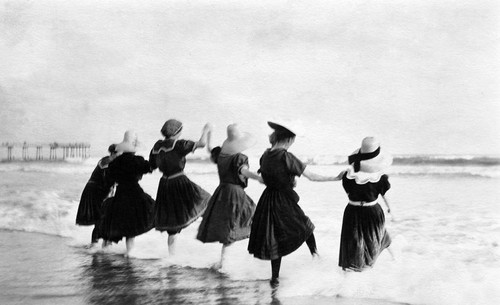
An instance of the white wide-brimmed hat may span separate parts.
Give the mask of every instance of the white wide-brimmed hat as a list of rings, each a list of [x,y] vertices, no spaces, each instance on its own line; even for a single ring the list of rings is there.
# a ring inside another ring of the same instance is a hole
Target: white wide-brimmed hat
[[[122,142],[116,145],[115,149],[117,153],[132,152],[136,152],[139,145],[138,137],[136,132],[132,130],[127,130],[124,135],[124,138]]]
[[[348,158],[349,164],[353,166],[355,172],[361,171],[362,172],[372,173],[381,172],[392,164],[393,159],[391,155],[386,153],[381,150],[380,143],[375,137],[365,137],[362,141],[361,147],[353,152]]]
[[[221,153],[228,154],[233,154],[241,152],[255,145],[256,141],[254,137],[249,133],[240,131],[237,124],[231,124],[227,126],[227,138],[223,143],[221,147]]]

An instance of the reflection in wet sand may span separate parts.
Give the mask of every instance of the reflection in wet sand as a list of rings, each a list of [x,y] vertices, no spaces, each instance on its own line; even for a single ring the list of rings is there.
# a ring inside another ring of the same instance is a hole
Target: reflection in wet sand
[[[156,261],[129,259],[122,256],[99,253],[95,253],[90,261],[82,265],[81,281],[87,287],[85,297],[86,301],[90,304],[214,304],[222,305],[237,304],[267,304],[280,305],[281,303],[276,296],[276,290],[272,290],[267,281],[237,281],[229,279],[226,275],[210,269],[199,269],[187,267],[171,266],[164,266]]]

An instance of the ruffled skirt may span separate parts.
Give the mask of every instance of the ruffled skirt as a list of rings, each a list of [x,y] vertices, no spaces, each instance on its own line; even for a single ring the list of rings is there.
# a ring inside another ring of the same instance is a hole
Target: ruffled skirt
[[[76,217],[76,225],[92,225],[96,224],[101,217],[102,211],[102,204],[107,195],[109,190],[107,191],[105,190],[97,184],[92,182],[88,182],[85,187],[82,193]]]
[[[385,218],[384,213],[379,204],[372,206],[359,206],[347,205],[344,212],[341,235],[339,259],[339,266],[345,269],[360,271],[365,268],[373,266],[380,253],[391,244],[391,239],[385,228]]]
[[[249,253],[260,259],[269,260],[273,260],[289,254],[293,252],[301,246],[310,236],[313,232],[314,228],[313,224],[303,211],[298,204],[299,197],[293,189],[278,190],[266,188],[263,193],[257,205],[252,223],[248,249]]]
[[[226,244],[245,239],[249,237],[250,233],[252,219],[255,209],[255,204],[252,199],[248,196],[240,185],[225,183],[218,186],[213,195],[210,199],[206,210],[203,215],[203,219],[198,230],[197,239],[205,243],[210,242],[218,242]]]
[[[160,231],[177,231],[186,227],[199,218],[206,209],[210,194],[197,185],[184,175],[182,175],[171,179],[161,178],[159,183],[156,201],[157,203],[156,207],[155,228]]]

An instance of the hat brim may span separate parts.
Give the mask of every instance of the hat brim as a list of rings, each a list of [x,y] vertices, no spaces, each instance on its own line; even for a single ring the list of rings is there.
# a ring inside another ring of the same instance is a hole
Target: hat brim
[[[118,144],[117,144],[115,148],[115,151],[119,153],[133,152],[133,153],[137,152],[139,144],[139,143],[134,146],[132,143],[128,142],[122,142]]]
[[[289,127],[284,126],[280,124],[274,122],[268,121],[268,124],[272,129],[277,130],[286,131],[290,133],[294,136],[295,136],[298,134],[295,132]]]
[[[250,148],[256,144],[256,140],[250,133],[244,132],[243,132],[241,137],[237,139],[232,140],[226,139],[223,143],[221,147],[221,153],[226,154],[233,154],[241,152],[249,148]]]
[[[393,160],[393,156],[382,151],[377,155],[377,156],[371,159],[365,160],[360,161],[360,171],[370,173],[374,173],[378,172],[383,171],[389,167],[392,164]],[[360,150],[361,149],[357,149],[351,154],[357,154]]]

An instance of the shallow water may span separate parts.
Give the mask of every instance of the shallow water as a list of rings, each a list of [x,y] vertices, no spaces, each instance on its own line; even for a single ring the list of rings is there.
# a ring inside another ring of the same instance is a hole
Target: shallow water
[[[93,168],[92,164],[31,164],[7,170],[0,164],[3,179],[0,183],[0,228],[8,231],[0,232],[1,263],[0,298],[2,304],[232,304],[307,304],[313,297],[315,304],[384,304],[398,303],[421,304],[500,304],[498,273],[500,269],[500,224],[499,181],[495,173],[484,175],[451,175],[446,173],[469,172],[467,168],[432,168],[441,174],[415,174],[418,170],[395,167],[390,177],[392,188],[389,193],[395,220],[388,218],[387,227],[393,239],[392,249],[395,261],[385,250],[373,268],[361,273],[344,273],[337,266],[338,252],[342,215],[347,199],[340,182],[314,183],[300,178],[296,189],[301,197],[300,204],[316,226],[315,234],[321,259],[312,260],[305,245],[283,259],[280,286],[274,292],[269,285],[270,262],[255,259],[246,252],[247,241],[238,242],[229,248],[225,267],[219,272],[209,269],[219,258],[220,244],[203,244],[195,239],[199,220],[179,234],[177,256],[169,258],[165,235],[152,231],[138,237],[131,259],[124,258],[125,247],[123,241],[104,252],[97,248],[87,249],[92,227],[79,227],[74,224],[80,193]],[[190,178],[211,193],[217,186],[216,166],[200,163],[188,164],[187,171]],[[155,173],[144,177],[141,183],[146,191],[155,198],[159,174]],[[257,202],[264,187],[252,181],[246,192]],[[310,166],[313,170],[322,173],[336,174],[343,166]]]
[[[0,270],[4,276],[0,281],[0,298],[3,304],[172,304],[271,304],[279,305],[291,304],[310,304],[311,298],[291,297],[279,297],[279,287],[271,288],[267,280],[235,280],[226,274],[207,268],[194,268],[187,266],[168,265],[160,260],[126,258],[120,254],[107,253],[83,247],[68,246],[68,239],[47,235],[8,231],[0,231]],[[376,300],[345,298],[338,297],[313,297],[314,304],[343,304],[347,305],[358,304],[397,304],[391,302]]]

